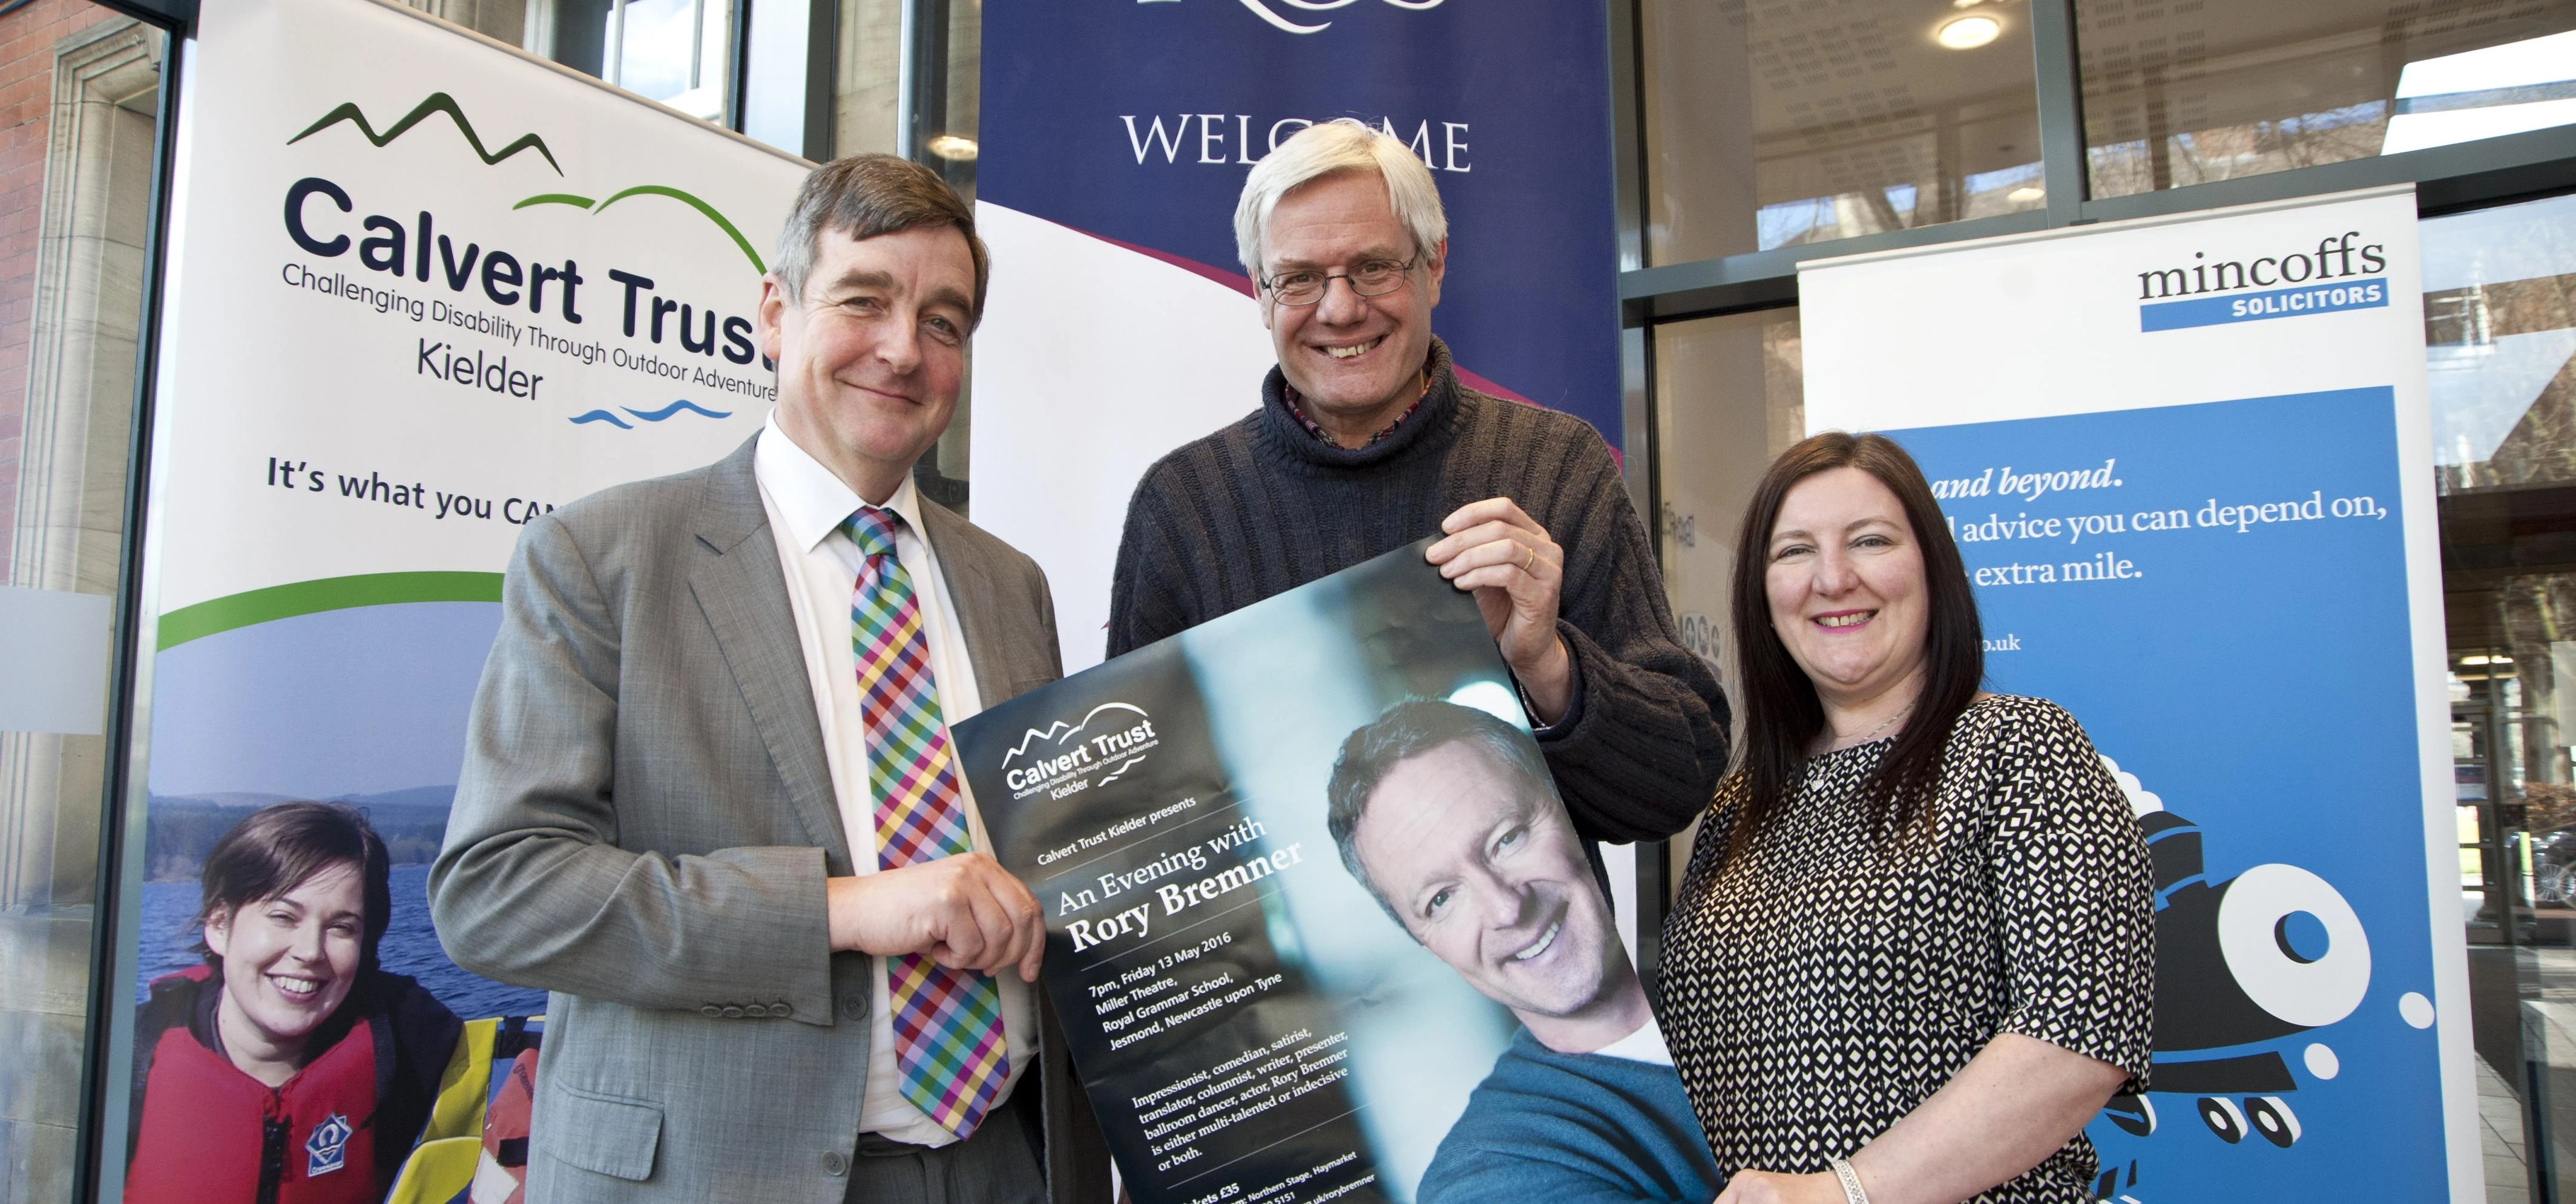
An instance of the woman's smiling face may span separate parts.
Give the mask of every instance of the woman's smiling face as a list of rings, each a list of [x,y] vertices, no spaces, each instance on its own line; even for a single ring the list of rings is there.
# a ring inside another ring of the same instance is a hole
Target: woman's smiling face
[[[1766,548],[1766,588],[1774,631],[1827,704],[1857,705],[1873,699],[1914,672],[1923,662],[1928,626],[1927,592],[1922,551],[1896,495],[1869,473],[1848,466],[1814,474],[1794,485],[1783,499]]]
[[[207,948],[222,959],[223,994],[219,1007],[219,1025],[226,1034],[254,1034],[274,1046],[288,1046],[307,1037],[340,1007],[349,995],[362,959],[365,929],[364,896],[360,866],[344,860],[324,867],[286,892],[211,915],[203,929]]]

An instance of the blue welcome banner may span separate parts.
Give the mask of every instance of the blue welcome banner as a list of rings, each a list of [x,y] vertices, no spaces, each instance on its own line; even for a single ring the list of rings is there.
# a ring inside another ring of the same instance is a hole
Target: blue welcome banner
[[[1602,6],[1537,0],[1345,0],[1337,5],[1265,0],[986,0],[977,198],[1216,274],[1240,278],[1231,216],[1250,165],[1307,123],[1351,116],[1393,132],[1432,168],[1450,218],[1453,254],[1434,325],[1474,384],[1583,417],[1619,445],[1614,179],[1609,148],[1606,20]],[[1243,382],[1248,406],[1258,379]]]
[[[1306,125],[1348,116],[1393,134],[1431,169],[1449,218],[1449,255],[1432,324],[1468,387],[1578,415],[1622,447],[1614,196],[1605,8],[1541,0],[985,0],[976,192],[979,229],[993,252],[993,284],[977,346],[971,431],[975,522],[1035,556],[1050,577],[1068,671],[1099,662],[1118,537],[1134,485],[1154,460],[1251,412],[1276,357],[1235,242],[1233,213],[1251,166]]]

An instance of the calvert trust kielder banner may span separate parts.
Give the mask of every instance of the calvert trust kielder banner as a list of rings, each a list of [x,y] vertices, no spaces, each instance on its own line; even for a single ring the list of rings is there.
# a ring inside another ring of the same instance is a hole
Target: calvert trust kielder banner
[[[1462,382],[1489,393],[1576,413],[1621,447],[1615,223],[1606,12],[1601,4],[1523,0],[984,0],[977,221],[996,265],[977,348],[970,447],[974,521],[1036,557],[1051,577],[1069,670],[1101,660],[1113,558],[1132,488],[1153,460],[1254,410],[1274,355],[1236,249],[1231,217],[1248,171],[1273,147],[1311,122],[1352,116],[1400,137],[1433,171],[1450,223],[1450,259],[1432,329],[1451,346]]]
[[[2119,1097],[2086,1129],[2103,1161],[2103,1200],[2482,1199],[2447,705],[2415,204],[2411,189],[2394,189],[1808,264],[1800,276],[1808,428],[1883,432],[1907,447],[1933,481],[1981,606],[1990,688],[2056,700],[2081,721],[2129,794],[2154,858],[2157,895],[2156,1049],[2147,1094]]]
[[[473,691],[498,623],[501,575],[522,525],[600,487],[713,462],[757,430],[774,397],[774,371],[757,355],[752,325],[765,258],[808,165],[393,5],[359,0],[229,0],[208,7],[186,52],[146,546],[149,609],[148,802],[129,865],[141,878],[138,908],[119,919],[132,966],[119,1069],[104,1171],[130,1201],[251,1194],[265,1175],[292,1199],[380,1199],[408,1164],[414,1199],[496,1198],[524,1163],[528,1081],[544,995],[475,978],[446,959],[426,915],[424,876],[443,835]],[[310,803],[351,803],[388,846],[388,866],[316,875],[273,899],[220,896],[242,870],[351,838],[347,813]],[[364,922],[297,943],[344,903]],[[264,1120],[261,1085],[289,1069],[296,1077]],[[205,1041],[208,1015],[251,1025]]]

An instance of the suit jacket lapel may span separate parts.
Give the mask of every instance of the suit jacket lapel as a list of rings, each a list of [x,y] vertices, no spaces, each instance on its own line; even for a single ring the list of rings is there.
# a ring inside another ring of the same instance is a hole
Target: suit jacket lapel
[[[847,835],[833,791],[809,678],[793,620],[782,568],[753,473],[755,438],[712,468],[694,525],[702,556],[690,574],[690,586],[802,823],[836,874],[851,874]]]
[[[966,521],[925,498],[920,507],[950,598],[957,610],[956,618],[967,647],[980,702],[985,708],[999,704],[1012,694],[1014,683],[1007,678],[1004,648],[1010,634],[995,605],[995,591],[981,558],[974,555],[972,546],[957,531]]]

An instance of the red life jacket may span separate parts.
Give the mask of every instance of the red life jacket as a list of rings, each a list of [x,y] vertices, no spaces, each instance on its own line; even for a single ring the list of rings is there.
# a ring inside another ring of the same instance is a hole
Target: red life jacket
[[[372,1018],[358,1020],[347,1033],[280,1087],[269,1088],[199,1042],[182,1023],[162,1029],[154,1046],[123,1197],[134,1204],[376,1204],[392,1186],[380,1178],[375,1149],[377,1060]],[[188,972],[203,979],[208,972],[201,968]]]
[[[505,1082],[488,1103],[482,1152],[470,1197],[470,1204],[524,1204],[527,1154],[533,1107],[533,1083],[539,1052],[534,1048],[519,1052],[511,1062]]]

